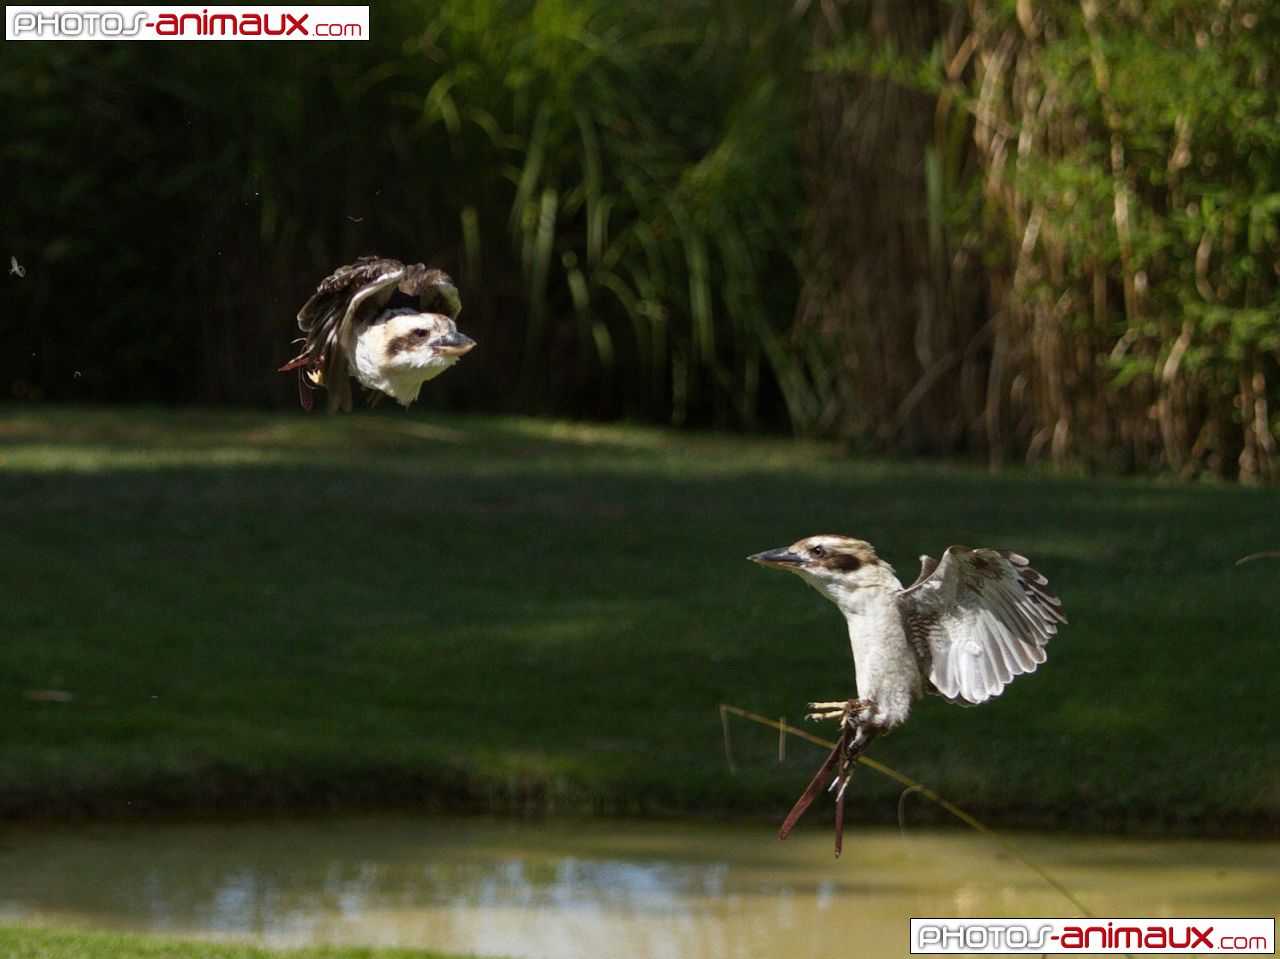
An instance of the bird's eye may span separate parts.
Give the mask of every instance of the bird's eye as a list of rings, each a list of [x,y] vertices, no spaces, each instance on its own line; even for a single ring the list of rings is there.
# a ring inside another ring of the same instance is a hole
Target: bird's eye
[[[412,331],[413,336],[420,339],[425,339],[430,335],[429,330],[420,328]]]
[[[820,545],[816,545],[810,548],[811,556],[820,558],[826,555],[826,551],[824,547]]]

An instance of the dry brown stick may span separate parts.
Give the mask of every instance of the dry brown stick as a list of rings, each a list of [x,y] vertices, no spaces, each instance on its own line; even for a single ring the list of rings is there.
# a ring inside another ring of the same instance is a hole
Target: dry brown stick
[[[1250,554],[1243,557],[1236,561],[1235,565],[1238,566],[1251,561],[1262,558],[1280,558],[1280,551],[1262,551]]]
[[[865,756],[858,756],[858,762],[917,792],[946,811],[1032,870],[1089,918],[1097,918],[1073,893],[1014,845],[996,834],[978,819],[912,778],[878,761]],[[721,715],[732,714],[785,732],[820,746],[835,750],[839,744],[814,735],[806,731],[732,705],[720,704]]]

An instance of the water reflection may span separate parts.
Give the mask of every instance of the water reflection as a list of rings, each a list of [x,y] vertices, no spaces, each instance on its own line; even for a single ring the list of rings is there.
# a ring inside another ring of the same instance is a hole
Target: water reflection
[[[530,825],[471,820],[369,817],[272,822],[103,827],[79,830],[9,831],[0,847],[0,916],[2,920],[253,940],[273,944],[340,943],[426,947],[485,955],[583,957],[613,954],[692,956],[731,959],[839,954],[896,955],[905,952],[906,918],[912,915],[1071,915],[1071,907],[1022,865],[1003,857],[975,835],[870,829],[849,834],[843,860],[832,862],[828,837],[816,830],[779,845],[767,826],[565,823]],[[1032,836],[1018,840],[1098,911],[1121,915],[1272,915],[1280,901],[1280,844],[1155,843]]]

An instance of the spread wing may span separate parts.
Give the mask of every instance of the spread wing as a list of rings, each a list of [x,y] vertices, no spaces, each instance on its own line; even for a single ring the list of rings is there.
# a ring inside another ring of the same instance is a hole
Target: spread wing
[[[377,257],[364,257],[337,270],[323,281],[296,316],[304,337],[301,354],[281,369],[304,367],[310,377],[329,391],[329,410],[342,409],[349,412],[352,404],[349,363],[359,329],[395,300],[420,311],[443,313],[455,319],[461,308],[458,292],[449,277],[443,271],[428,269],[422,264],[406,265],[394,259]]]
[[[909,636],[936,692],[953,701],[977,705],[998,694],[1017,675],[1032,672],[1046,657],[1044,646],[1066,620],[1061,610],[1061,602],[1026,558],[1012,551],[951,546],[932,570],[929,557],[924,557],[926,570],[917,582],[897,595],[898,604]]]

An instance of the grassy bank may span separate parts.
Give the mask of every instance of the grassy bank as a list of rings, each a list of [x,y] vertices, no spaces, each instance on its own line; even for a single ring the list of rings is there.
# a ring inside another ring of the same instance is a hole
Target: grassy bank
[[[1013,546],[1030,555],[1064,597],[1072,623],[1052,644],[1047,666],[980,710],[929,700],[909,725],[877,745],[872,753],[992,821],[1214,832],[1280,830],[1280,771],[1276,563],[1232,564],[1243,554],[1280,545],[1280,492],[1232,487],[999,476],[957,465],[840,460],[824,447],[637,429],[398,414],[347,416],[7,408],[0,417],[0,813],[10,817],[401,804],[477,809],[691,815],[745,813],[780,817],[819,761],[817,749],[795,743],[779,765],[773,732],[735,725],[736,778],[725,773],[717,706],[721,701],[796,720],[807,700],[851,693],[849,647],[836,611],[793,578],[747,565],[745,555],[823,530],[865,536],[909,580],[918,554],[954,543]],[[853,816],[893,819],[899,787],[868,772],[854,790]]]
[[[425,951],[325,947],[290,950],[268,950],[245,945],[184,942],[131,935],[106,933],[86,933],[0,927],[0,952],[8,959],[448,959],[443,954]]]

